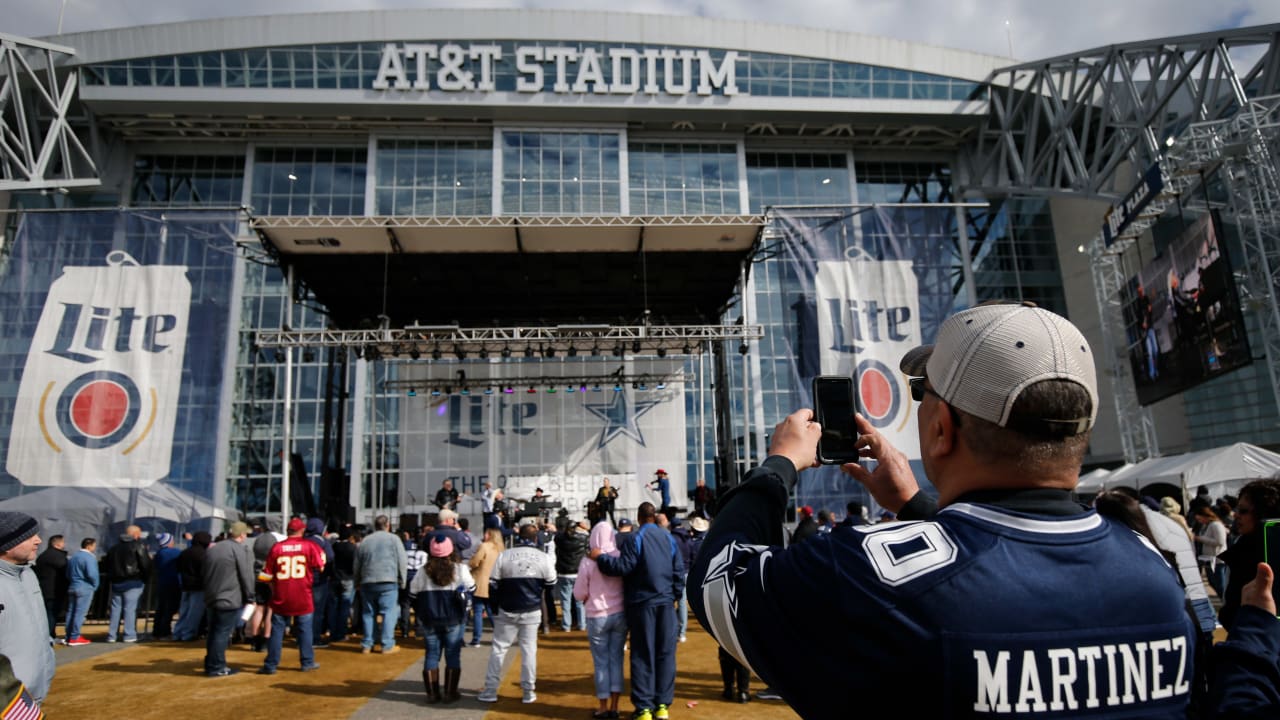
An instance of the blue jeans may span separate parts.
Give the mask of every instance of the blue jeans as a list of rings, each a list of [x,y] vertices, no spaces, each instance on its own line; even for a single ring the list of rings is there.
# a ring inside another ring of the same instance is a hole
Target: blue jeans
[[[570,630],[575,613],[580,623],[584,622],[584,604],[574,598],[572,593],[575,582],[577,576],[560,576],[557,580],[556,589],[561,610],[561,628],[566,631]]]
[[[365,583],[360,588],[363,609],[362,616],[363,632],[362,647],[371,648],[375,643],[374,635],[376,615],[381,614],[383,617],[381,631],[381,646],[384,652],[395,645],[394,635],[399,613],[398,592],[398,584],[393,582]]]
[[[597,699],[607,699],[612,693],[621,693],[624,683],[624,649],[628,630],[624,612],[617,612],[607,616],[587,618],[587,635],[593,663],[595,691]]]
[[[173,631],[173,640],[188,641],[195,639],[199,634],[200,620],[205,614],[204,591],[184,591],[181,600],[178,621]]]
[[[487,614],[492,624],[493,618],[488,606],[488,599],[472,596],[473,618],[473,622],[472,643],[479,643],[483,632],[483,616]]]
[[[313,648],[313,614],[300,615],[295,617],[272,614],[271,631],[264,668],[274,671],[278,667],[281,658],[283,639],[291,622],[296,620],[298,645],[302,668],[305,669],[316,665]]]
[[[114,584],[111,590],[109,623],[107,641],[114,642],[117,638],[117,628],[123,616],[124,627],[123,636],[125,640],[136,640],[137,636],[136,626],[137,612],[139,601],[144,589],[143,583],[138,580],[130,580]]]
[[[461,649],[465,626],[465,622],[447,626],[429,626],[424,628],[425,640],[426,644],[424,666],[425,670],[433,670],[438,668],[442,651],[444,655],[446,668],[460,669]]]
[[[81,636],[81,630],[94,596],[94,590],[86,588],[82,590],[73,590],[68,593],[68,606],[67,610],[65,636],[67,640],[75,639]]]
[[[346,581],[340,581],[331,588],[328,605],[328,614],[330,638],[333,642],[345,639],[349,631],[351,608],[355,594],[354,582]]]
[[[318,585],[313,585],[312,591],[313,597],[312,632],[313,638],[321,638],[328,628],[325,610],[328,604],[331,585],[326,582]]]
[[[230,642],[232,633],[240,614],[240,608],[222,609],[212,608],[207,608],[207,616],[208,632],[206,644],[205,669],[206,673],[213,673],[227,667],[226,660],[226,650]]]

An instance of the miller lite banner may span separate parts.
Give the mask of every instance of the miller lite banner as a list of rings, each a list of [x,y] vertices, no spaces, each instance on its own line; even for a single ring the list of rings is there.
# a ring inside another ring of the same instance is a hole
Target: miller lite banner
[[[922,344],[919,323],[919,301],[916,278],[910,260],[819,261],[815,280],[816,304],[821,349],[821,374],[846,376],[854,378],[857,409],[861,414],[909,458],[919,458],[918,432],[912,420],[914,413],[906,378],[898,368],[899,360],[911,349]]]
[[[228,211],[104,211],[21,214],[10,248],[9,262],[0,269],[0,322],[6,342],[0,348],[0,367],[12,368],[11,382],[0,382],[0,430],[1,476],[28,486],[143,488],[161,481],[219,505],[227,501],[220,481],[227,469],[216,467],[228,332],[240,305],[233,299],[236,217]],[[121,517],[126,508],[101,508]]]
[[[920,487],[931,488],[921,465],[916,407],[898,363],[906,352],[921,344],[932,342],[943,319],[966,306],[962,267],[955,239],[955,206],[939,205],[775,208],[771,232],[780,238],[778,271],[786,291],[761,300],[761,318],[779,318],[780,329],[770,329],[775,357],[792,359],[792,367],[774,366],[773,378],[789,378],[791,397],[779,396],[779,411],[811,406],[810,383],[816,375],[840,375],[853,378],[858,412],[907,456]],[[834,511],[839,517],[851,499],[875,509],[864,489],[832,465],[802,473],[795,490],[796,504]],[[775,296],[781,307],[767,308]],[[778,419],[765,417],[766,425]]]
[[[16,404],[15,423],[10,437],[6,471],[26,484],[144,487],[168,475],[186,341],[191,291],[184,266],[141,266],[125,252],[115,250],[99,266],[65,267],[50,289],[26,360]]]

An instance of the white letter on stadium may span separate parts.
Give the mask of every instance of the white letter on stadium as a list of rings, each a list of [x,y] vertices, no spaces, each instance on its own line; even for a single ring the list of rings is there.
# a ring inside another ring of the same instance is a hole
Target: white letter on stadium
[[[722,87],[724,96],[732,96],[738,94],[738,89],[736,85],[736,67],[737,53],[733,51],[727,51],[721,65],[717,69],[709,50],[698,50],[697,55],[700,71],[700,80],[697,90],[698,95],[711,95],[714,87]]]
[[[988,712],[1007,713],[1011,710],[1008,701],[1008,681],[1007,666],[1010,655],[1009,651],[998,651],[995,670],[991,668],[986,652],[982,650],[974,650],[973,654],[977,671],[977,691],[974,712]]]
[[[411,59],[415,60],[415,67],[416,73],[412,87],[419,90],[430,90],[430,79],[427,64],[427,59],[433,59],[437,57],[437,46],[433,44],[405,44],[405,60]]]
[[[493,65],[501,59],[502,54],[501,47],[497,45],[473,45],[470,49],[470,55],[471,59],[480,61],[480,79],[475,89],[484,92],[493,92],[496,88],[493,76]]]
[[[691,91],[693,82],[693,72],[692,67],[694,56],[694,52],[690,50],[663,50],[662,55],[664,63],[664,88],[666,93],[674,95],[682,95],[687,94]],[[676,83],[677,73],[681,79]],[[682,68],[677,72],[677,64]]]
[[[388,80],[395,79],[394,87],[401,90],[410,88],[410,84],[406,76],[399,50],[393,43],[384,44],[378,73],[372,85],[373,89],[385,90],[390,88]]]
[[[573,93],[598,93],[604,86],[604,77],[598,53],[594,48],[587,47],[583,50],[580,57],[578,73],[572,88]],[[591,87],[587,88],[589,82]]]
[[[567,62],[576,61],[578,53],[575,49],[561,46],[545,48],[545,57],[548,62],[554,61],[556,74],[552,90],[557,93],[567,93],[571,90],[567,80]]]
[[[516,49],[517,63],[517,71],[522,74],[517,78],[516,90],[520,92],[533,93],[542,92],[544,87],[544,75],[541,63],[543,56],[543,48],[522,46]]]
[[[610,48],[609,53],[612,64],[612,83],[609,89],[612,94],[633,94],[640,88],[640,68],[638,51],[632,48]],[[624,80],[628,73],[630,80]]]

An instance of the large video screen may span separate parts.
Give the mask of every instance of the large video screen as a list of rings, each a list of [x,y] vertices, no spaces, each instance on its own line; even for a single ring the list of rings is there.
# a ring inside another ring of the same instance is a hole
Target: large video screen
[[[1196,220],[1159,256],[1130,278],[1122,295],[1132,369],[1140,405],[1148,405],[1251,362],[1251,355],[1227,250],[1221,239],[1220,221],[1215,211]]]

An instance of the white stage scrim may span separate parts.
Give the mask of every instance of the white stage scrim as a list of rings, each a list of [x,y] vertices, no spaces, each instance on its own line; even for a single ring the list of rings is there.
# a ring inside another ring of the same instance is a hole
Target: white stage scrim
[[[447,365],[413,369],[414,374],[402,379],[424,382],[414,397],[405,397],[401,404],[403,505],[427,504],[447,477],[462,491],[477,496],[485,481],[503,489],[508,498],[528,500],[538,487],[574,515],[581,515],[607,475],[620,492],[617,507],[629,511],[647,500],[659,504],[659,493],[646,487],[660,467],[670,474],[673,505],[687,506],[685,385],[679,360],[626,360],[626,373],[666,377],[666,383],[648,382],[643,389],[605,379],[624,363],[618,361],[563,359],[521,363],[518,367],[521,377],[542,376],[546,382],[513,386],[507,394],[505,377],[518,370],[510,365],[466,366],[467,395],[459,394],[457,376],[441,372]],[[599,382],[548,385],[554,377],[600,377]],[[453,394],[431,395],[430,388],[452,384]]]

